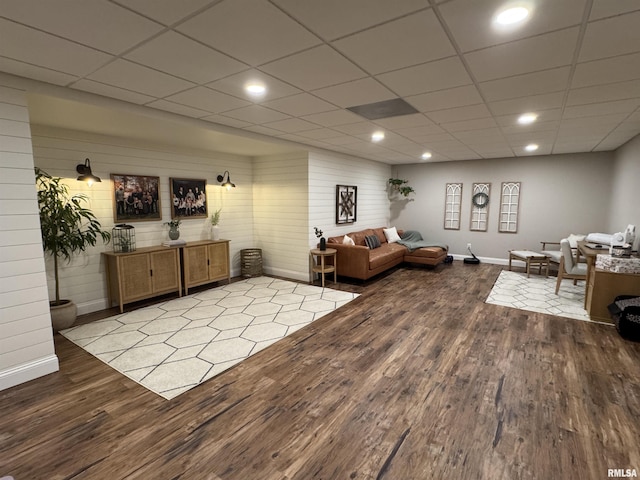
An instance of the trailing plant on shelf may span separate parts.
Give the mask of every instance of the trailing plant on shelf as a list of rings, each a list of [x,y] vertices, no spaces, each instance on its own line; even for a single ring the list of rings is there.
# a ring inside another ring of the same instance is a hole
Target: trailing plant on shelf
[[[412,187],[408,185],[408,180],[393,178],[389,178],[388,183],[392,190],[397,192],[406,197],[410,194],[416,192]]]
[[[56,330],[71,326],[75,320],[76,306],[71,300],[60,299],[59,261],[63,259],[69,262],[74,254],[85,251],[88,246],[95,246],[99,237],[106,243],[110,242],[111,234],[107,231],[103,231],[100,223],[91,210],[82,205],[90,200],[87,195],[83,194],[70,195],[68,186],[62,183],[62,178],[53,177],[44,171],[36,167],[35,171],[42,241],[44,251],[52,256],[54,265],[55,300],[50,302],[51,307],[69,306],[73,311],[73,320],[62,320],[69,325],[58,326],[52,312],[52,319]]]

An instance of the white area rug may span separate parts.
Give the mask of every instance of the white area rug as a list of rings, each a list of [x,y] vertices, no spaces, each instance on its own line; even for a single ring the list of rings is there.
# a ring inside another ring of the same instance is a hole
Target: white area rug
[[[357,294],[266,277],[257,277],[204,291],[148,307],[61,331],[62,335],[123,374],[166,399],[171,399],[220,373],[328,313],[356,298]]]
[[[564,280],[561,285],[557,296],[555,293],[556,277],[548,277],[532,274],[528,279],[525,273],[502,270],[485,303],[500,305],[508,307],[558,316],[591,322],[588,313],[584,308],[585,290],[585,283],[583,280],[574,286],[572,280]]]

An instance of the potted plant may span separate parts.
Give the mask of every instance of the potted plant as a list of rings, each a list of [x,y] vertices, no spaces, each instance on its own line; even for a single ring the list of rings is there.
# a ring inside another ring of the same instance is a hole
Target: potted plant
[[[93,213],[87,208],[82,205],[89,200],[85,194],[70,195],[68,186],[62,183],[62,178],[53,177],[36,167],[35,170],[42,240],[44,251],[52,256],[54,265],[55,293],[55,300],[50,302],[51,315],[53,328],[56,331],[72,326],[76,319],[77,313],[77,306],[70,300],[60,298],[59,277],[59,259],[70,261],[73,254],[85,251],[89,245],[94,246],[100,236],[105,244],[110,241],[110,233],[102,230],[101,225]]]
[[[323,232],[318,227],[314,227],[314,232],[316,236],[316,237],[320,239],[319,248],[322,252],[326,250],[326,240],[323,235]]]
[[[211,215],[210,220],[212,227],[212,232],[211,230],[212,238],[215,241],[219,240],[219,229],[218,225],[220,220],[221,209],[219,209]]]
[[[169,238],[172,240],[176,240],[180,237],[179,227],[181,223],[181,219],[175,219],[168,222],[165,222],[165,225],[169,226]]]
[[[388,183],[392,190],[397,192],[406,197],[411,193],[415,193],[415,191],[412,187],[408,185],[408,180],[393,178],[389,178]]]

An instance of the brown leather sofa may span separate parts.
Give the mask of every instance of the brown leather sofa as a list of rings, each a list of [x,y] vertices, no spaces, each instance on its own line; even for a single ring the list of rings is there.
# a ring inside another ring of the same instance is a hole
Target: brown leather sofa
[[[393,267],[404,262],[408,262],[434,266],[444,261],[448,252],[445,248],[438,247],[422,247],[411,252],[404,246],[397,243],[388,243],[383,231],[385,227],[381,227],[349,233],[347,235],[354,240],[355,245],[348,245],[343,243],[344,235],[329,237],[327,241],[327,247],[336,249],[337,275],[364,280],[368,279]],[[364,238],[369,235],[376,235],[380,242],[381,246],[373,249],[368,249]],[[398,234],[402,235],[402,231],[398,230]]]

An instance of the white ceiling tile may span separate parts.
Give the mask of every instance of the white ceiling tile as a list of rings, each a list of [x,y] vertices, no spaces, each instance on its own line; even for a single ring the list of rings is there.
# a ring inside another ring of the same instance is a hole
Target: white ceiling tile
[[[425,10],[333,42],[334,46],[367,72],[375,74],[419,64],[453,55],[455,51],[439,22],[432,10]],[[420,44],[420,48],[414,47]]]
[[[334,130],[327,128],[312,128],[314,129],[302,131],[298,134],[303,137],[308,138],[320,140],[324,140],[330,138],[334,138],[338,137],[342,135]]]
[[[413,136],[413,140],[419,143],[424,145],[425,143],[434,142],[447,141],[456,139],[450,133],[447,132],[443,133],[436,133],[418,136]]]
[[[205,110],[211,113],[218,113],[239,108],[250,105],[249,102],[200,86],[169,96],[166,99],[173,102],[189,106],[195,108]]]
[[[386,0],[324,0],[320,3],[316,0],[274,0],[276,4],[306,25],[314,32],[326,40],[332,40],[373,26],[429,6],[429,2],[425,0],[404,0],[400,2],[390,2]]]
[[[284,132],[274,129],[260,125],[252,125],[243,129],[245,130],[270,136],[276,136],[284,135]]]
[[[172,93],[192,87],[192,83],[151,69],[122,59],[118,59],[91,74],[87,78],[114,86],[157,97],[163,97]]]
[[[324,126],[329,127],[354,123],[359,121],[362,118],[348,110],[340,110],[342,109],[304,116],[302,118],[311,122]]]
[[[261,124],[290,118],[289,116],[259,105],[251,105],[242,108],[225,112],[225,116],[234,118],[256,124]]]
[[[449,109],[430,112],[428,113],[428,117],[436,123],[440,124],[447,123],[490,117],[491,115],[485,104],[477,104],[479,105],[466,106]]]
[[[256,66],[308,48],[321,43],[320,39],[268,2],[257,0],[236,0],[221,2],[181,24],[176,29],[241,61]]]
[[[538,132],[531,132],[514,134],[510,134],[506,136],[508,143],[513,146],[523,147],[532,143],[540,145],[543,144],[553,144],[556,137],[556,131]]]
[[[337,131],[351,135],[355,135],[370,134],[376,130],[380,130],[380,128],[370,122],[361,122],[349,124],[336,126],[333,128]]]
[[[160,31],[162,26],[126,9],[103,0],[66,0],[62,2],[43,2],[39,0],[2,0],[2,16],[39,29],[109,53],[119,54]]]
[[[639,8],[637,0],[618,0],[614,1],[608,0],[593,0],[593,3],[589,19],[592,20],[621,14],[637,10]]]
[[[210,112],[190,107],[165,100],[158,100],[147,104],[148,107],[155,108],[166,111],[186,116],[197,118],[205,117],[211,114]]]
[[[580,51],[579,62],[592,60],[632,53],[640,51],[640,11],[636,12],[596,21],[588,23]]]
[[[596,116],[620,113],[632,113],[640,104],[640,98],[621,100],[609,102],[597,103],[584,105],[570,106],[566,107],[563,115],[563,119],[591,116]]]
[[[128,53],[125,58],[193,82],[199,84],[207,83],[238,72],[247,69],[246,65],[203,45],[172,31],[168,31]]]
[[[452,57],[447,59],[435,61],[421,65],[379,75],[376,77],[386,86],[399,95],[404,96],[436,91],[464,85],[468,85],[472,83],[471,79],[467,73],[460,59],[456,57]]]
[[[548,129],[552,122],[559,120],[561,117],[562,111],[559,107],[555,109],[543,110],[536,111],[538,116],[536,121],[533,124],[523,125],[518,124],[518,119],[521,113],[515,114],[502,115],[494,117],[499,125],[504,127],[513,126],[517,127],[522,131],[532,131],[541,129],[540,125],[545,125],[544,129]]]
[[[465,54],[466,59],[475,78],[479,81],[485,81],[564,66],[572,63],[574,49],[578,37],[579,29],[576,27],[521,40]]]
[[[432,121],[422,114],[407,114],[409,115],[404,115],[381,119],[375,120],[373,122],[378,125],[391,130],[429,125],[429,126],[434,125]]]
[[[211,2],[211,0],[181,0],[177,2],[174,0],[116,0],[116,3],[126,6],[154,20],[166,25],[170,25],[188,16]]]
[[[335,106],[316,97],[307,93],[302,93],[262,103],[264,105],[278,111],[294,116],[301,116],[335,110]]]
[[[334,104],[344,108],[378,102],[392,99],[397,97],[395,94],[371,77],[370,77],[312,91],[314,94]]]
[[[270,63],[261,67],[262,70],[303,90],[313,90],[354,80],[367,76],[362,70],[327,45],[323,45]]]
[[[457,132],[454,137],[463,143],[473,142],[477,143],[498,142],[506,142],[505,138],[501,130],[497,127],[482,129]]]
[[[416,95],[405,98],[405,100],[421,112],[426,112],[483,103],[482,98],[474,85],[467,85],[465,86],[442,90],[435,92]]]
[[[508,29],[495,29],[491,23],[495,15],[505,7],[505,0],[484,0],[480,1],[456,0],[447,3],[439,7],[444,20],[454,35],[459,46],[463,52],[474,50],[505,43],[580,24],[586,4],[586,0],[537,0],[528,4],[533,7],[529,20],[518,28]]]
[[[528,96],[552,92],[565,91],[569,79],[570,67],[561,67],[561,68],[521,75],[509,78],[501,79],[480,83],[479,88],[488,102],[501,100]]]
[[[552,153],[555,154],[573,153],[580,152],[590,152],[598,143],[600,139],[595,139],[591,140],[586,140],[578,142],[557,142],[552,149]]]
[[[573,89],[570,90],[567,100],[567,106],[627,99],[640,98],[640,79],[623,82]]]
[[[201,118],[201,119],[212,123],[216,123],[237,128],[242,128],[247,127],[251,125],[251,123],[244,121],[224,116],[225,115],[215,114],[216,115],[211,115]]]
[[[336,145],[347,145],[359,142],[360,140],[355,137],[348,135],[338,135],[340,136],[332,137],[324,139],[325,143]]]
[[[250,69],[239,73],[235,74],[208,84],[207,86],[218,91],[234,96],[245,99],[254,103],[262,103],[266,101],[301,93],[301,90],[277,79],[272,76],[255,69]],[[245,86],[250,83],[260,83],[264,85],[267,90],[264,95],[257,97],[249,95],[245,90]]]
[[[144,104],[154,100],[156,98],[116,87],[85,79],[81,79],[70,86],[76,89],[85,91],[108,97],[110,97],[136,104]]]
[[[527,151],[523,148],[516,151],[516,156],[520,157],[531,156],[550,155],[552,152],[553,145],[549,144],[550,145],[546,145],[542,144],[544,145],[539,145],[539,147],[536,151],[532,152]]]
[[[515,156],[513,150],[508,147],[504,147],[498,146],[494,148],[480,147],[475,149],[475,152],[480,155],[485,159],[490,158],[510,158]]]
[[[0,72],[4,72],[23,77],[42,81],[56,85],[68,85],[79,77],[37,66],[3,57],[0,56]]]
[[[396,129],[396,133],[409,138],[415,141],[419,138],[436,134],[443,134],[444,130],[439,126],[433,123],[429,124],[416,127],[402,128]]]
[[[514,117],[498,117],[497,120],[500,125],[502,130],[505,135],[517,135],[523,133],[529,134],[533,132],[547,132],[551,131],[556,132],[560,124],[559,118],[556,120],[546,122],[538,121],[532,124],[525,126],[516,123]],[[559,111],[557,116],[560,117]]]
[[[564,96],[564,92],[554,92],[554,93],[535,95],[506,100],[498,101],[489,103],[489,108],[495,115],[520,114],[530,112],[537,112],[557,108],[561,108]]]
[[[563,118],[560,125],[559,132],[564,135],[568,133],[587,135],[591,132],[609,131],[614,126],[624,121],[628,116],[628,114],[615,114],[580,117],[567,119]]]
[[[278,130],[288,133],[293,133],[302,132],[308,130],[317,129],[317,125],[298,118],[291,118],[287,119],[273,122],[265,123],[264,126]]]
[[[456,132],[468,130],[472,130],[488,128],[495,127],[497,122],[492,118],[483,118],[479,119],[466,120],[455,122],[446,123],[441,125],[444,129],[450,132]]]
[[[635,79],[640,79],[640,53],[635,53],[616,57],[577,64],[572,81],[572,88],[576,88],[581,87],[619,82]]]
[[[22,61],[37,66],[47,68],[63,73],[80,76],[84,76],[112,59],[112,56],[84,46],[0,18],[0,31],[3,39],[0,43],[0,56]]]

